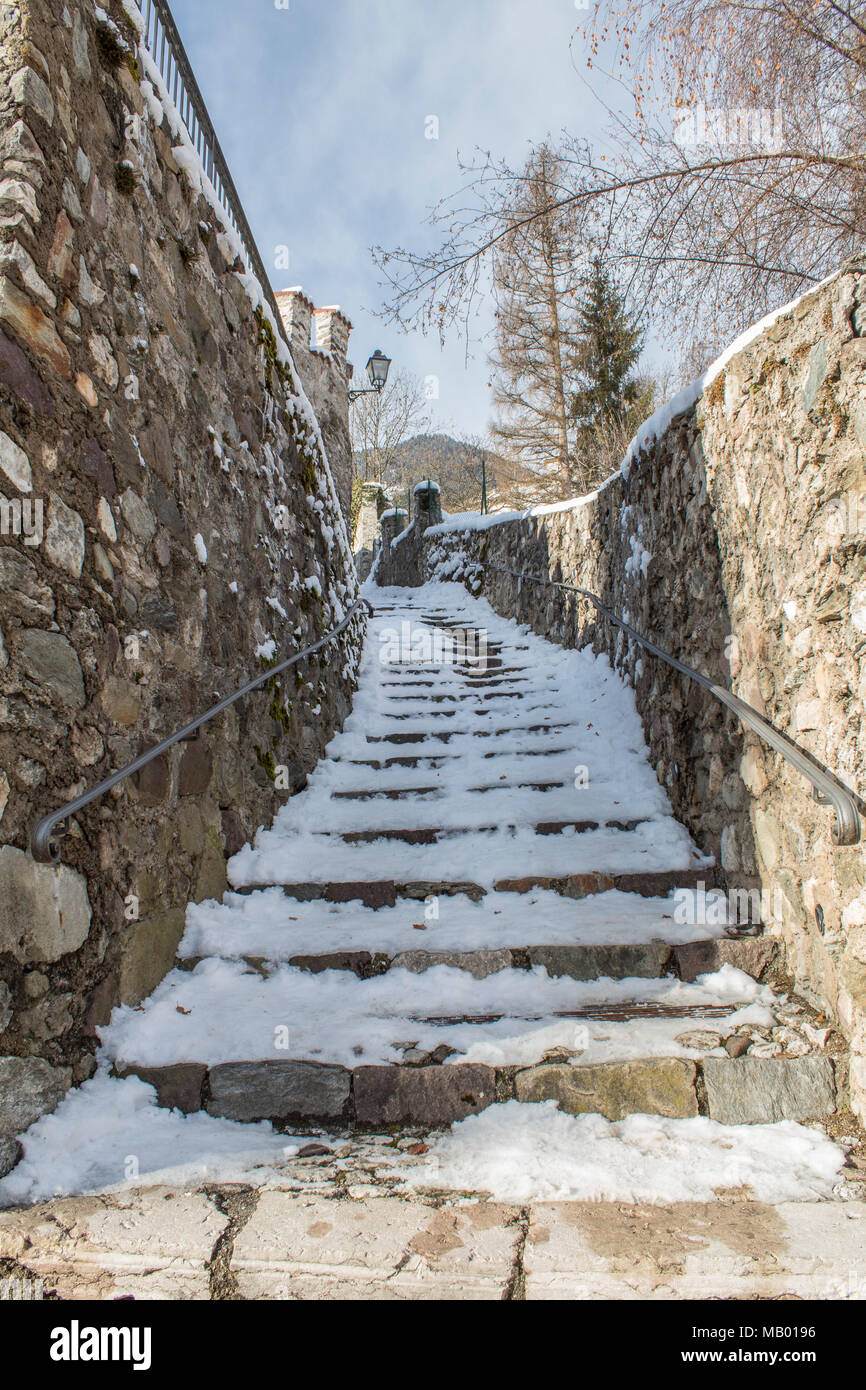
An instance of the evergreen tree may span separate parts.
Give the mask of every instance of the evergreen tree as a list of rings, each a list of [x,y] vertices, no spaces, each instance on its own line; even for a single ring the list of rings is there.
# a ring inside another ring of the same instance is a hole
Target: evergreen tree
[[[629,313],[625,299],[612,274],[599,255],[592,259],[586,290],[577,303],[578,333],[569,364],[577,383],[571,397],[570,415],[575,431],[575,452],[581,457],[594,483],[602,480],[598,475],[616,464],[610,453],[627,443],[652,407],[654,392],[652,384],[635,372],[644,344],[644,332]]]

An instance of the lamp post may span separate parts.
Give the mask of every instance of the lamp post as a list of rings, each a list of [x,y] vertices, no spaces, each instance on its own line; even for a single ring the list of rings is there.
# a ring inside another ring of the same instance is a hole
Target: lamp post
[[[366,367],[367,374],[371,385],[367,388],[349,391],[349,401],[353,402],[365,394],[381,393],[387,382],[391,361],[381,350],[377,349],[368,360]]]

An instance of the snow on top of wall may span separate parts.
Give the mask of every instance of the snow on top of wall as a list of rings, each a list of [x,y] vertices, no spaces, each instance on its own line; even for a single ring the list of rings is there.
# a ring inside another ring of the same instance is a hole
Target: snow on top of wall
[[[767,314],[732,341],[702,375],[696,378],[656,410],[641,426],[628,448],[620,470],[623,477],[627,479],[630,468],[636,457],[644,448],[664,434],[676,416],[692,408],[702,394],[725,368],[732,358],[744,350],[774,325],[777,320],[792,312],[802,299],[834,280],[842,271],[836,271],[785,305]]]
[[[432,480],[426,480],[417,484],[413,490],[414,494],[429,490],[433,492],[440,492],[440,487],[438,483]]]
[[[144,19],[138,6],[135,0],[121,0],[122,6],[128,17],[140,34],[143,34],[145,26]]]
[[[482,515],[476,512],[446,514],[443,522],[429,528],[426,533],[429,536],[443,535],[454,532],[474,530],[481,531],[508,522],[568,511],[582,507],[594,501],[602,491],[614,481],[618,474],[613,474],[597,490],[581,497],[551,504],[540,504],[525,510],[510,510]]]
[[[481,531],[505,523],[582,508],[591,503],[620,476],[627,480],[632,463],[639,453],[664,434],[676,417],[694,406],[702,394],[733,358],[773,326],[777,320],[792,312],[802,299],[829,284],[843,272],[839,269],[785,305],[769,313],[733,340],[703,374],[692,381],[654,411],[643,423],[630,443],[620,467],[592,493],[558,503],[533,507],[527,510],[506,511],[485,515],[473,512],[449,515],[440,524],[429,529],[427,534],[432,536],[464,531]]]

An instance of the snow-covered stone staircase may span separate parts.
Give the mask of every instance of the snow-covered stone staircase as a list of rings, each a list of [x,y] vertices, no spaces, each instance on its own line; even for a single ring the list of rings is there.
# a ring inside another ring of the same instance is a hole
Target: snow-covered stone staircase
[[[142,1007],[120,1009],[103,1037],[116,1074],[135,1074],[156,1087],[162,1104],[239,1121],[373,1130],[391,1126],[443,1127],[500,1102],[556,1101],[570,1114],[597,1113],[614,1122],[636,1112],[744,1123],[819,1119],[837,1106],[834,1063],[805,1014],[760,979],[773,973],[773,942],[705,923],[713,870],[673,815],[648,761],[631,695],[603,659],[560,649],[502,619],[454,585],[378,592],[355,709],[308,784],[229,866],[236,890],[222,903],[191,906],[177,967]]]
[[[649,765],[632,696],[603,659],[559,649],[501,619],[454,584],[377,592],[354,712],[303,791],[229,865],[235,892],[191,908],[176,967],[143,1005],[118,1009],[103,1034],[98,1073],[23,1136],[24,1159],[0,1185],[1,1269],[21,1280],[42,1280],[63,1299],[660,1299],[866,1296],[866,1148],[844,1101],[844,1051],[820,1019],[788,996],[770,935],[737,934],[710,888],[714,872],[676,821]],[[463,636],[437,653],[432,639],[456,628]]]

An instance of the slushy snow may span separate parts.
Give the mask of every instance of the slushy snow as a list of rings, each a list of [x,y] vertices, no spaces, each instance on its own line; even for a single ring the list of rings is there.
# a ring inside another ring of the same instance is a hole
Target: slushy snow
[[[393,1174],[412,1186],[486,1192],[501,1201],[523,1203],[534,1201],[591,1201],[664,1203],[712,1201],[726,1191],[749,1188],[755,1200],[771,1203],[820,1199],[832,1196],[845,1160],[844,1153],[822,1133],[788,1121],[771,1125],[725,1126],[704,1117],[680,1120],[635,1114],[615,1124],[594,1113],[575,1117],[560,1112],[553,1100],[534,1105],[512,1101],[491,1107],[454,1125],[450,1133],[435,1141],[424,1164],[407,1178],[403,1171]]]

